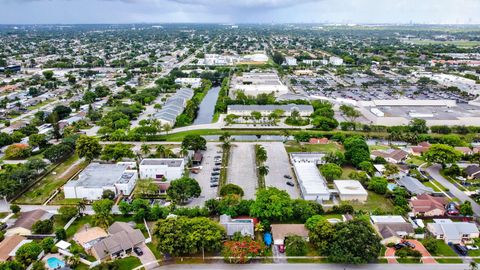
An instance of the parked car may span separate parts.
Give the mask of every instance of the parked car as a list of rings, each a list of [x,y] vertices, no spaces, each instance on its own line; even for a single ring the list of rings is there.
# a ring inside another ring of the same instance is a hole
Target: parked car
[[[220,172],[216,171],[218,172],[212,172],[211,176],[212,174],[212,176],[216,176],[220,175]]]
[[[288,181],[285,183],[289,186],[294,187],[295,186],[293,182],[289,181]]]
[[[284,178],[288,179],[292,179],[293,178],[289,175],[284,175]]]
[[[477,250],[480,248],[476,245],[468,245],[466,246],[468,250]]]
[[[278,249],[280,253],[284,253],[285,251],[285,246],[284,245],[280,245],[279,244]]]
[[[464,256],[468,255],[468,249],[466,247],[459,244],[454,244],[456,245],[453,245],[455,249],[460,255]]]
[[[215,166],[220,166],[221,164],[221,162],[217,162],[216,161]]]
[[[448,215],[458,215],[459,213],[459,212],[455,203],[453,202],[451,202],[446,205],[446,210]]]
[[[415,244],[412,243],[408,241],[405,241],[402,243],[409,247],[413,249],[415,248]]]
[[[408,246],[402,243],[399,243],[397,244],[393,247],[397,250],[407,247]]]
[[[143,250],[142,252],[141,248],[137,247],[134,247],[133,250],[137,256],[142,256],[143,254]]]
[[[214,187],[218,187],[218,183],[213,183],[209,186],[213,188]]]
[[[217,167],[213,168],[213,170],[214,172],[222,170],[220,169],[222,168]]]

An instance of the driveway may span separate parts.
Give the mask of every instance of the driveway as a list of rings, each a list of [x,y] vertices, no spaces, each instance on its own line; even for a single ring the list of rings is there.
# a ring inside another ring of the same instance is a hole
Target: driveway
[[[408,241],[414,244],[415,246],[415,250],[419,251],[422,255],[422,262],[425,264],[435,264],[437,263],[435,259],[431,257],[431,255],[421,242],[417,241],[418,240],[409,239]]]
[[[471,202],[472,207],[475,215],[478,216],[480,215],[480,205],[478,204],[462,191],[459,189],[453,184],[446,179],[440,174],[441,166],[441,165],[436,164],[426,168],[426,172],[434,179],[446,188],[450,190],[448,191],[452,194],[462,202],[467,201]]]
[[[255,156],[254,143],[233,143],[231,149],[231,154],[228,167],[228,172],[227,176],[228,182],[239,186],[243,189],[244,193],[244,199],[254,199],[256,190],[258,186],[258,180],[256,172]]]
[[[388,264],[398,264],[398,262],[396,258],[395,257],[395,248],[391,247],[392,248],[387,247],[385,254],[385,256],[387,260]]]
[[[149,264],[145,267],[147,270],[151,269],[155,269],[158,265],[158,263],[150,263],[152,262],[156,262],[157,260],[154,254],[153,253],[145,243],[143,243],[139,246],[143,252],[143,254],[142,256],[138,256],[133,252],[132,251],[132,255],[139,258],[142,264],[143,265]]]

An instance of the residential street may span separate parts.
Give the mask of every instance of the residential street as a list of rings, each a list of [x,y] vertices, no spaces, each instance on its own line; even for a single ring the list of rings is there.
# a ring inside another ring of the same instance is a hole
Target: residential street
[[[473,210],[476,216],[480,216],[480,205],[466,195],[463,191],[459,190],[456,186],[443,177],[440,173],[441,167],[441,165],[436,164],[426,168],[426,172],[434,179],[446,188],[450,190],[448,191],[453,194],[456,197],[462,202],[467,201],[467,200],[471,202]]]

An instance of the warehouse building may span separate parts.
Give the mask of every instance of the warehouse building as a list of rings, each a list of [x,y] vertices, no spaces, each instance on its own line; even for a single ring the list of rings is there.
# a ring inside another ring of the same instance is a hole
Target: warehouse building
[[[123,195],[129,196],[134,189],[138,176],[134,162],[124,162],[126,163],[110,164],[91,163],[79,174],[78,179],[69,181],[63,188],[66,199],[78,198],[76,199],[96,200],[101,199],[104,191],[106,190],[110,190],[114,192],[116,196]]]
[[[243,75],[235,77],[232,81],[231,87],[232,91],[233,97],[239,92],[243,92],[246,96],[257,96],[260,94],[269,94],[273,93],[276,97],[289,93],[288,87],[283,84],[277,74],[273,72],[249,72],[247,73],[243,73]]]
[[[199,88],[201,85],[201,78],[177,78],[176,80],[175,78],[175,83],[187,87],[195,88]]]
[[[335,180],[334,185],[338,192],[339,198],[343,201],[354,201],[363,202],[367,201],[368,193],[359,181],[353,180]]]
[[[302,195],[305,200],[309,200],[322,202],[330,199],[330,191],[328,188],[327,183],[323,176],[320,173],[317,167],[322,161],[324,154],[320,153],[292,153],[290,157],[293,165],[294,171],[297,177]]]
[[[267,116],[276,111],[279,110],[283,111],[283,116],[286,117],[290,116],[293,111],[298,111],[302,117],[307,117],[311,115],[314,111],[313,107],[310,105],[302,105],[291,104],[287,105],[229,105],[227,108],[227,114],[233,114],[239,116],[250,116],[252,112],[260,112],[263,116]]]
[[[141,179],[147,179],[162,180],[166,179],[170,181],[181,178],[184,172],[185,166],[185,161],[183,158],[167,159],[146,158],[141,161],[139,165],[139,173]]]

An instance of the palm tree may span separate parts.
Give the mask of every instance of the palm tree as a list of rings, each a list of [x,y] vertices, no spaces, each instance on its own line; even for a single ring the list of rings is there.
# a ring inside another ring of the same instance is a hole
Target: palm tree
[[[84,210],[85,212],[86,206],[87,205],[85,200],[80,200],[77,204],[78,213],[81,214],[83,214]]]
[[[231,145],[231,137],[230,133],[226,132],[225,133],[221,135],[219,139],[220,139],[221,142],[223,142],[222,147],[225,149],[229,149]]]
[[[144,144],[141,145],[141,151],[146,157],[149,153],[150,155],[150,147],[149,145],[144,143]]]
[[[284,129],[282,130],[282,134],[284,138],[285,143],[287,141],[289,136],[290,136],[290,131],[286,129]]]
[[[161,132],[162,126],[159,120],[158,119],[154,119],[151,121],[151,125],[154,129],[155,127],[155,129],[157,133]]]
[[[73,267],[74,268],[79,265],[80,261],[80,259],[79,255],[72,255],[74,256],[67,257],[67,261],[68,265]]]
[[[255,156],[256,154],[256,159],[261,163],[265,162],[268,158],[267,153],[265,149],[265,148],[260,145],[256,145],[256,149]]]
[[[188,148],[182,146],[180,152],[179,151],[180,156],[185,157],[188,155]]]
[[[175,155],[172,149],[167,148],[166,150],[165,148],[164,157],[166,158],[170,158],[175,156]]]
[[[261,165],[263,166],[259,166],[258,169],[259,174],[263,176],[268,175],[269,171],[269,167],[265,165]]]
[[[170,124],[164,124],[163,127],[163,129],[168,136],[168,132],[172,130],[172,128]]]
[[[160,144],[156,146],[156,154],[161,157],[164,157],[165,155],[165,153],[166,149],[164,145]]]

